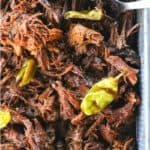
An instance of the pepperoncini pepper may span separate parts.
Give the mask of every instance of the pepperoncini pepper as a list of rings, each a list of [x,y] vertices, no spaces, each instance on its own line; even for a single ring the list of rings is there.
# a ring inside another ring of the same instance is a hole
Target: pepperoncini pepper
[[[95,9],[88,11],[69,11],[64,14],[64,18],[67,19],[80,19],[95,20],[101,20],[103,16],[103,14],[102,9],[96,8]]]
[[[81,110],[87,115],[92,115],[98,113],[108,106],[115,98],[117,94],[118,90],[118,84],[119,78],[123,75],[121,74],[120,74],[116,77],[108,77],[103,79],[92,86],[92,88],[91,88],[83,99],[80,108],[81,106]]]
[[[0,110],[0,129],[1,129],[7,126],[7,125],[10,121],[11,120],[11,116],[10,112],[6,111],[4,111]]]
[[[16,80],[17,82],[20,81],[19,86],[22,87],[26,85],[30,82],[34,75],[37,67],[37,63],[35,59],[31,58],[30,58],[26,60],[23,65],[21,69],[18,73],[16,77]]]

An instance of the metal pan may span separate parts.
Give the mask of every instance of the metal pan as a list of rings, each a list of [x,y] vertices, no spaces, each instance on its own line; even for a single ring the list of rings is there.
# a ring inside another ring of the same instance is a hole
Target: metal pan
[[[146,9],[138,12],[138,23],[139,21],[141,25],[140,29],[138,42],[139,44],[139,56],[140,54],[142,64],[141,65],[140,85],[141,91],[141,105],[139,109],[139,114],[137,120],[137,140],[138,150],[150,150],[150,9]],[[149,1],[150,3],[150,0]]]

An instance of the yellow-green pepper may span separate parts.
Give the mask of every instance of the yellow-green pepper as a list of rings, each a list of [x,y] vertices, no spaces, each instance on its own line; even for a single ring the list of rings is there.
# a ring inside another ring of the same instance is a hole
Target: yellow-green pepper
[[[23,65],[21,69],[18,73],[16,77],[16,80],[17,82],[20,81],[19,86],[22,87],[26,85],[30,82],[34,75],[37,67],[37,63],[35,59],[34,58],[30,58],[26,60]]]
[[[7,125],[11,120],[11,116],[10,112],[6,111],[4,111],[0,110],[0,129],[1,129],[7,126]]]
[[[96,20],[97,21],[102,19],[103,15],[102,9],[96,8],[95,9],[88,11],[69,11],[64,14],[64,18],[67,19],[83,19],[92,20]]]
[[[118,76],[114,78],[115,77],[108,77],[103,79],[97,83],[93,85],[91,89],[88,91],[86,95],[83,99],[80,108],[81,106],[81,110],[87,115],[92,115],[98,113],[108,106],[115,98],[117,94],[118,90],[118,80],[122,75],[122,74]]]

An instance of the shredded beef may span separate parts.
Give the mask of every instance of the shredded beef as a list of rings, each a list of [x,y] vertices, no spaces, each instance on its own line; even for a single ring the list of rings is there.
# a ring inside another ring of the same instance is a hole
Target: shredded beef
[[[0,36],[0,51],[1,55],[0,60],[0,88],[1,92],[0,99],[0,110],[10,111],[11,116],[11,120],[5,127],[1,129],[0,139],[0,149],[3,150],[112,150],[132,150],[136,149],[136,123],[137,109],[140,104],[139,88],[140,59],[137,50],[137,33],[139,26],[136,20],[136,15],[134,11],[124,13],[117,17],[118,11],[117,6],[114,0],[15,0],[0,0]],[[111,76],[114,77],[121,73],[123,77],[119,81],[118,92],[113,102],[100,112],[94,115],[88,116],[82,112],[80,105],[83,99],[91,87],[105,77]],[[96,8],[102,9],[103,15],[101,21],[95,21],[83,19],[64,19],[64,13],[71,10],[82,11]],[[19,88],[16,77],[21,69],[25,67],[23,64],[29,58],[33,58],[37,63],[35,74],[27,85]]]

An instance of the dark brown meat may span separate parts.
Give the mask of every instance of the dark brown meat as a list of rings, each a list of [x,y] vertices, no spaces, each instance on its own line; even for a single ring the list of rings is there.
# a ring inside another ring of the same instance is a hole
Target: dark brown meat
[[[11,144],[7,143],[9,144],[5,143],[7,144],[0,144],[0,149],[3,150],[16,150],[17,146],[16,148],[15,144],[9,143]]]
[[[119,50],[119,49],[114,48],[114,51],[110,52],[114,55],[116,55],[120,57],[126,61],[124,62],[126,62],[130,65],[134,67],[139,68],[141,63],[139,57],[136,52],[132,49],[128,47],[126,47],[124,48]]]
[[[112,149],[117,150],[131,150],[135,149],[136,133],[135,129],[136,115],[136,111],[140,101],[138,87],[138,80],[140,65],[140,60],[137,52],[137,30],[139,26],[137,23],[135,12],[126,12],[117,17],[118,11],[117,6],[114,0],[95,0],[22,0],[0,0],[0,36],[0,51],[1,55],[0,60],[0,88],[1,92],[0,99],[0,108],[7,110],[11,113],[11,121],[6,127],[1,129],[0,139],[0,149],[5,150],[77,150],[108,150]],[[103,78],[110,76],[114,77],[120,73],[123,74],[124,80],[119,80],[118,92],[113,102],[106,108],[97,114],[89,116],[85,115],[80,108],[80,104],[88,91],[92,86]],[[37,58],[37,68],[35,74],[28,85],[19,87],[15,77],[26,60],[32,57]],[[94,9],[98,8],[102,9],[104,15],[100,21],[95,21],[83,19],[70,19],[66,20],[63,16],[65,12],[72,10],[81,11]]]
[[[62,7],[64,2],[62,1],[56,1],[56,3],[51,3],[47,0],[39,0],[39,3],[44,7],[45,11],[45,12],[44,14],[47,19],[48,24],[54,23],[52,24],[56,25],[54,24],[58,25],[59,25],[59,24],[61,21],[63,16],[62,15],[62,11],[63,11]]]
[[[97,119],[95,121],[87,131],[85,135],[85,137],[87,137],[91,135],[91,133],[96,131],[98,125],[99,127],[99,123],[100,125],[103,120],[104,120],[104,116],[101,114],[99,114]]]
[[[17,12],[11,12],[14,14],[9,13],[4,17],[2,21],[0,30],[2,34],[1,43],[4,45],[11,45],[14,49],[15,53],[19,56],[23,53],[23,48],[29,50],[32,55],[37,56],[38,52],[38,49],[40,49],[48,42],[52,42],[54,41],[62,38],[62,31],[58,29],[52,28],[54,29],[48,29],[38,17],[42,15],[39,13],[33,15],[31,14],[21,14],[21,15]],[[12,17],[8,23],[7,19],[10,17]],[[6,32],[9,31],[11,32]]]
[[[135,85],[137,82],[137,76],[138,70],[135,69],[129,66],[118,56],[110,56],[106,58],[106,61],[116,68],[117,70],[124,74],[131,83],[133,85]]]
[[[56,84],[53,84],[53,88],[58,92],[60,104],[60,110],[61,116],[65,119],[63,120],[72,119],[74,117],[75,113],[73,109],[74,107],[77,110],[79,110],[80,106],[79,102],[70,91],[66,90],[61,84],[61,83],[57,81]]]
[[[49,149],[53,150],[55,149],[53,143],[54,145],[54,139],[48,136],[48,134],[46,132],[37,120],[35,118],[34,123],[34,125],[35,127],[33,131],[32,133],[31,131],[29,138],[28,136],[28,141],[31,147],[31,149],[35,150],[36,149],[42,149],[49,150]]]
[[[100,133],[101,135],[104,139],[105,140],[109,143],[112,144],[114,141],[116,137],[116,135],[117,133],[111,129],[109,125],[104,126],[106,125],[101,125],[100,128]]]
[[[0,59],[0,72],[1,74],[6,64],[6,59],[2,57]]]
[[[93,30],[83,26],[79,24],[74,24],[72,25],[71,25],[68,35],[69,44],[73,47],[75,47],[76,53],[79,54],[83,54],[87,52],[87,48],[86,46],[90,44],[93,44],[97,46],[101,46],[100,45],[103,40],[103,36],[99,33]]]
[[[45,130],[43,128],[40,124],[35,118],[34,120],[34,124],[27,118],[18,113],[18,112],[11,109],[5,108],[6,109],[11,112],[12,117],[11,124],[16,124],[20,125],[20,124],[24,126],[24,131],[21,131],[25,134],[23,135],[22,135],[16,132],[17,131],[10,130],[4,134],[7,138],[9,140],[11,139],[16,146],[17,147],[24,147],[28,148],[32,150],[43,149],[47,150],[50,148],[48,147],[54,148],[53,145],[54,139],[52,134],[52,137],[49,137]]]
[[[98,142],[86,142],[84,146],[83,150],[102,150],[106,149],[103,145]]]
[[[112,148],[114,150],[131,150],[135,149],[134,141],[133,138],[129,138],[131,139],[127,139],[125,142],[121,142],[116,140],[113,145]]]
[[[53,89],[49,88],[48,88],[39,95],[36,101],[32,101],[28,102],[28,105],[32,107],[33,109],[38,110],[37,112],[39,113],[39,117],[40,115],[42,119],[46,121],[56,121],[58,117],[58,113],[56,109],[56,96],[52,93],[54,92]]]
[[[121,124],[126,124],[133,115],[135,107],[134,109],[134,104],[135,103],[129,102],[122,107],[113,111],[107,116],[107,120],[109,124],[111,124],[114,128],[118,128]]]
[[[25,146],[25,139],[24,141],[25,136],[26,135],[24,135],[20,132],[15,129],[16,128],[10,127],[12,128],[8,128],[4,129],[4,133],[3,133],[5,138],[9,141],[13,143],[14,143],[14,145],[18,148],[24,148]]]
[[[82,136],[83,138],[84,131],[83,133],[83,128],[80,126],[79,126],[75,128],[71,127],[69,131],[68,132],[67,139],[66,137],[66,142],[70,144],[68,144],[68,149],[75,150],[80,149],[81,150],[82,149],[83,141]]]

